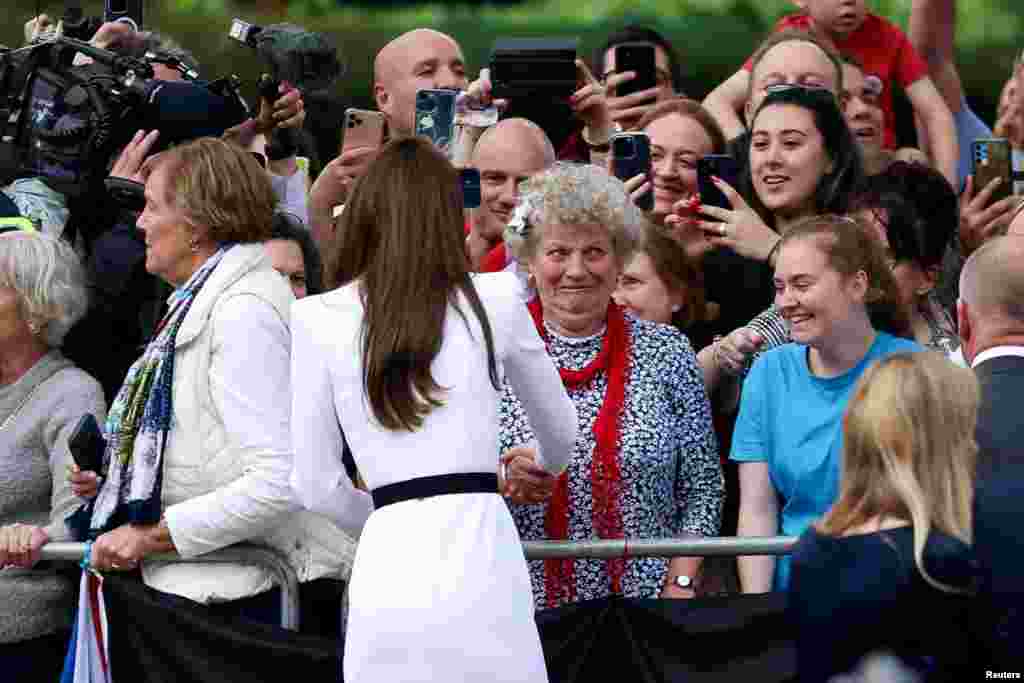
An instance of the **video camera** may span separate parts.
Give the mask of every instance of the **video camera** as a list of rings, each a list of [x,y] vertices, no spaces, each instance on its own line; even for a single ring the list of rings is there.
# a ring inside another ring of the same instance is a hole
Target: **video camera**
[[[70,35],[89,31],[99,20],[81,18],[72,5],[63,19],[64,32],[15,50],[0,49],[0,185],[21,177],[40,177],[54,190],[71,199],[84,196],[101,185],[112,158],[138,129],[160,129],[160,147],[207,135],[217,135],[245,119],[249,111],[238,93],[237,81],[226,79],[209,84],[197,81],[163,81],[154,79],[152,65],[145,59],[139,59],[96,47]],[[122,13],[122,19],[138,25],[142,15],[128,6],[141,3],[107,1],[108,13]],[[91,64],[76,65],[76,55],[90,58]]]
[[[263,27],[235,18],[231,26],[228,36],[256,51],[269,67],[271,71],[260,80],[259,95],[271,104],[280,97],[279,88],[281,82],[286,82],[301,91],[303,95],[328,89],[344,71],[333,43],[323,34],[310,32],[299,26],[285,23]],[[280,159],[295,153],[297,143],[293,130],[278,128],[268,142],[267,156],[272,159]]]

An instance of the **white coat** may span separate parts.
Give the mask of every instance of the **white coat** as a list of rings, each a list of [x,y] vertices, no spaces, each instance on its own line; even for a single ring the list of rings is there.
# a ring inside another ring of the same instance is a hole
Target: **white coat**
[[[173,383],[173,422],[164,457],[162,499],[166,521],[178,554],[189,559],[243,541],[265,544],[283,551],[303,582],[329,575],[346,579],[351,567],[357,531],[345,533],[326,518],[300,509],[289,484],[292,461],[289,424],[290,374],[289,310],[294,297],[284,279],[271,266],[260,244],[241,244],[229,250],[196,297],[176,336]],[[204,603],[240,599],[268,590],[273,584],[270,573],[256,566],[153,562],[143,563],[143,578],[150,587]]]

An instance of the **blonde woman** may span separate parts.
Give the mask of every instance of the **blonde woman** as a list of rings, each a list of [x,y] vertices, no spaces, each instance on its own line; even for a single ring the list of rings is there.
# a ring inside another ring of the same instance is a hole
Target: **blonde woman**
[[[880,650],[889,651],[928,680],[965,680],[968,595],[974,575],[970,550],[974,475],[977,447],[974,438],[979,389],[973,373],[953,365],[938,353],[897,353],[880,360],[863,375],[845,413],[842,476],[839,498],[824,517],[802,536],[793,553],[789,608],[797,633],[798,670],[801,681],[827,681],[833,675],[852,669],[865,654]]]

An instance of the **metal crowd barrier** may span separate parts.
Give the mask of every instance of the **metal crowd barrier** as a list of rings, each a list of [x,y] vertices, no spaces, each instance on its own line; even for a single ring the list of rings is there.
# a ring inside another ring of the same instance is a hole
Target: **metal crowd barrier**
[[[579,559],[608,559],[620,557],[688,557],[767,555],[783,555],[789,553],[798,539],[793,536],[739,537],[593,540],[573,542],[567,541],[523,541],[525,557],[529,560],[581,558]],[[263,567],[272,573],[281,592],[281,627],[297,632],[300,624],[299,596],[297,575],[283,554],[267,547],[248,544],[240,544],[195,558],[185,559],[175,554],[158,555],[150,559],[195,563],[216,563],[249,564]],[[85,543],[52,542],[41,548],[41,560],[80,562],[85,549]]]
[[[623,557],[698,557],[721,556],[784,555],[791,551],[797,540],[796,536],[745,537],[703,537],[656,539],[630,539],[571,541],[523,541],[524,550],[527,560],[582,558],[591,559],[609,559]]]
[[[148,559],[191,563],[246,564],[259,566],[271,572],[281,592],[281,627],[296,632],[300,626],[299,585],[297,574],[282,553],[267,547],[248,544],[239,544],[198,557],[186,559],[174,554],[165,554],[153,556]],[[41,559],[49,561],[66,561],[79,562],[84,554],[85,543],[53,542],[45,545],[41,550]]]

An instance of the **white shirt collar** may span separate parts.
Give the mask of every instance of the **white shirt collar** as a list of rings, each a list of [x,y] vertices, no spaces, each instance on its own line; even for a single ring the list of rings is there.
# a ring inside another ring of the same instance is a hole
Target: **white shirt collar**
[[[1020,357],[1024,358],[1024,346],[1014,346],[1007,345],[992,347],[976,355],[970,367],[975,368],[982,363],[988,360],[999,357],[1010,356]]]

